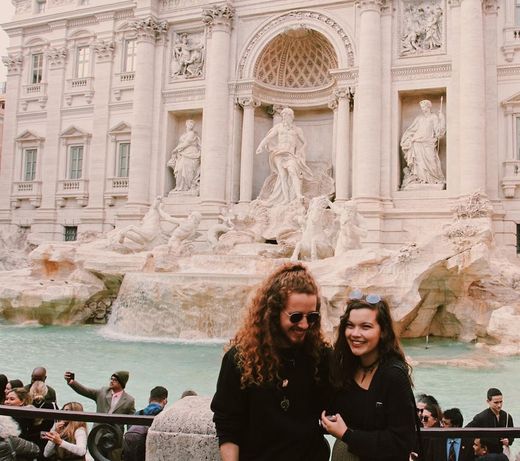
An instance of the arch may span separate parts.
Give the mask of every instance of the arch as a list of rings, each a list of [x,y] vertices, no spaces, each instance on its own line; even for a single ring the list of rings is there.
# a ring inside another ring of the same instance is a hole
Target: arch
[[[29,39],[25,44],[24,42],[24,47],[44,47],[49,46],[49,41],[41,37],[36,37]]]
[[[260,25],[243,48],[237,71],[237,80],[246,80],[254,78],[255,65],[264,48],[278,35],[292,29],[305,28],[321,33],[331,44],[336,54],[339,68],[353,67],[355,62],[355,51],[351,36],[330,14],[311,10],[298,10],[285,13],[275,18],[269,18]]]
[[[96,34],[93,32],[87,29],[79,29],[72,32],[68,35],[67,40],[91,39],[92,40],[96,38]]]

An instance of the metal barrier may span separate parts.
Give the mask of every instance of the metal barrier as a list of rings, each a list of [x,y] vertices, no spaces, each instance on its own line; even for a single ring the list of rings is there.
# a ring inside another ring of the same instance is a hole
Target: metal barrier
[[[151,426],[154,416],[110,414],[56,410],[40,409],[32,407],[19,407],[0,405],[0,415],[10,416],[15,418],[80,421],[96,423],[94,427],[90,432],[87,443],[88,449],[92,457],[97,461],[114,461],[113,453],[121,449],[124,425],[132,425]]]

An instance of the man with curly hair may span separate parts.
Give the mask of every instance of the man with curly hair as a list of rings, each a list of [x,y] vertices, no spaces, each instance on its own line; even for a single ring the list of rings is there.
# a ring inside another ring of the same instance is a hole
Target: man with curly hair
[[[323,338],[320,326],[320,297],[316,282],[305,266],[299,263],[288,263],[278,268],[263,281],[250,303],[244,323],[230,343],[230,347],[224,356],[217,384],[217,389],[211,405],[213,411],[222,461],[301,461],[305,460],[324,461],[329,460],[329,447],[318,424],[318,418],[322,409],[327,407],[325,400],[328,372],[328,348]]]

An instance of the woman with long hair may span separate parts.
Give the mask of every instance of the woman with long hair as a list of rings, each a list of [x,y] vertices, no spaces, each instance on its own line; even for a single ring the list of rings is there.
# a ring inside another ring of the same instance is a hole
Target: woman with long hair
[[[335,343],[331,368],[331,383],[337,388],[331,414],[322,413],[321,421],[324,428],[337,439],[333,453],[333,460],[348,459],[346,451],[355,455],[362,461],[377,460],[408,461],[410,454],[414,448],[416,428],[415,402],[412,391],[411,369],[407,363],[395,331],[388,303],[378,295],[364,295],[357,290],[351,294],[345,313],[341,318]]]
[[[87,450],[87,427],[85,422],[62,420],[57,422],[53,428],[48,432],[44,434],[44,438],[48,441],[44,449],[44,457],[49,458],[54,456],[59,460],[79,460],[84,461]],[[62,408],[62,410],[69,411],[83,411],[83,406],[77,402],[68,402]]]

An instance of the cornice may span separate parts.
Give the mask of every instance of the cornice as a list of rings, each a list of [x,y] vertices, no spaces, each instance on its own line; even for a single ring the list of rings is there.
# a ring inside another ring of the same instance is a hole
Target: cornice
[[[452,69],[451,63],[445,63],[443,64],[420,65],[412,66],[407,66],[393,67],[391,71],[393,80],[406,80],[423,79],[436,78],[451,77]]]

